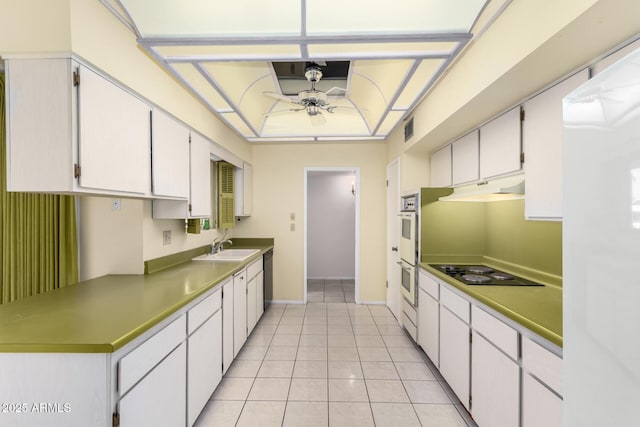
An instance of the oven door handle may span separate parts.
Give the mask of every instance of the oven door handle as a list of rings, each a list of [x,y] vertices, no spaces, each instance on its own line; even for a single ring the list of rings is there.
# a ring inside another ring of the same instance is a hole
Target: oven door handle
[[[402,268],[400,269],[406,270],[410,270],[411,268],[411,266],[406,266],[407,264],[401,261],[397,261],[397,264]]]

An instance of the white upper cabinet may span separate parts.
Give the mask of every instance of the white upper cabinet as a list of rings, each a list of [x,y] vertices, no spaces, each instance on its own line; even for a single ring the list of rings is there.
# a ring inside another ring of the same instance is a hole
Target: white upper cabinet
[[[235,168],[234,184],[235,212],[235,216],[250,216],[252,212],[253,169],[251,164],[243,162],[242,168]]]
[[[152,191],[154,195],[159,196],[175,197],[185,199],[189,199],[189,139],[190,133],[189,129],[170,116],[158,109],[154,109],[152,115]]]
[[[210,148],[210,142],[199,134],[191,133],[190,156],[191,174],[190,197],[190,217],[210,217],[212,204],[211,197],[211,171]]]
[[[454,185],[472,182],[478,180],[479,176],[479,134],[478,129],[457,140],[452,143],[453,165],[452,175]]]
[[[512,109],[488,123],[480,128],[480,178],[484,179],[515,172],[521,169],[521,123],[520,106]]]
[[[52,59],[7,59],[6,64],[8,102],[7,109],[8,124],[7,175],[8,191],[14,191],[149,196],[151,188],[150,159],[150,107],[144,102],[87,67],[68,58]]]
[[[430,159],[430,187],[448,187],[452,185],[452,146],[449,144],[432,153]]]
[[[190,137],[190,141],[188,149],[189,157],[189,166],[187,169],[189,173],[189,185],[188,200],[153,200],[153,218],[160,219],[170,219],[203,218],[211,216],[212,201],[211,196],[211,176],[210,141],[192,131]]]
[[[525,216],[529,219],[551,219],[562,220],[562,164],[563,152],[562,101],[564,97],[589,78],[589,70],[583,70],[524,103],[525,118],[523,124],[523,143],[525,155],[525,179],[526,183],[525,200]]]

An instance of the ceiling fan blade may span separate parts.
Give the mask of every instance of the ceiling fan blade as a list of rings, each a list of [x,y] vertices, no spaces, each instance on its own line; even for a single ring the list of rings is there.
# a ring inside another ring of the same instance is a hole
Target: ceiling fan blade
[[[298,105],[301,103],[297,100],[281,94],[274,92],[264,91],[263,94],[276,99]]]
[[[289,109],[272,111],[264,114],[265,117],[268,117],[273,115],[277,115],[283,113],[288,113],[293,112],[304,111],[305,110],[304,106],[303,108],[293,108]]]
[[[320,126],[326,124],[326,118],[320,113],[313,115],[309,115],[309,118],[312,126]]]

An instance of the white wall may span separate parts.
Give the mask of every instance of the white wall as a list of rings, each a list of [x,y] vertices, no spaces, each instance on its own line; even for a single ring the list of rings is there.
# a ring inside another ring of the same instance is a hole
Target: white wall
[[[355,230],[356,198],[352,191],[352,184],[355,188],[355,175],[336,172],[319,172],[309,171],[307,181],[307,277],[321,279],[355,279]]]

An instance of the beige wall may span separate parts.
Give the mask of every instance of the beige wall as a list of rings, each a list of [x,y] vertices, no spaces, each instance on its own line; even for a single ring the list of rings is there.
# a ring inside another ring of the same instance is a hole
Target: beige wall
[[[274,300],[303,301],[304,286],[304,167],[359,167],[361,183],[360,194],[361,211],[360,220],[360,301],[385,301],[385,246],[386,214],[385,210],[386,150],[385,143],[377,143],[296,144],[254,145],[253,152],[254,182],[253,187],[254,199],[252,216],[241,221],[234,230],[234,236],[245,237],[275,237],[274,266]],[[290,231],[290,213],[296,214],[295,231]]]

